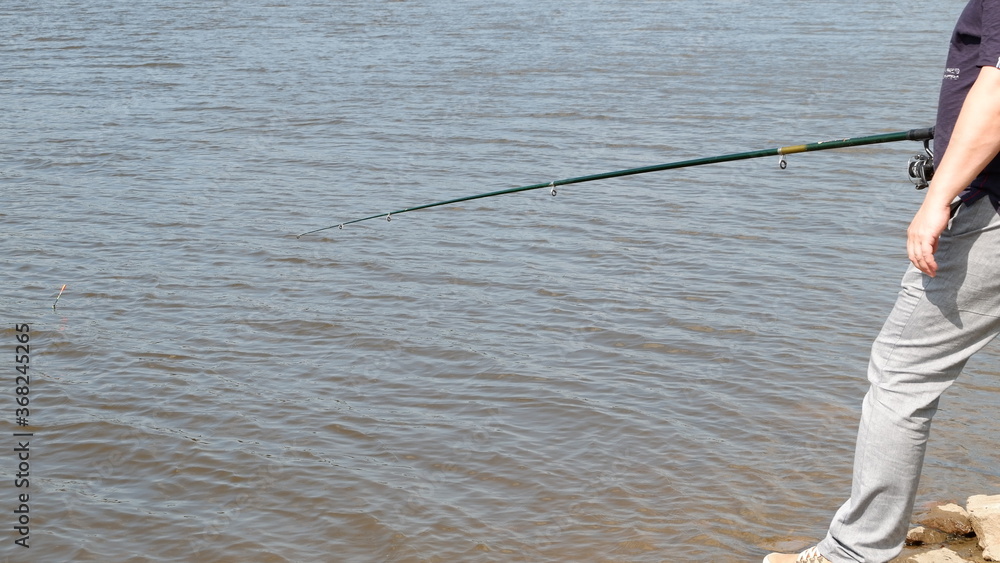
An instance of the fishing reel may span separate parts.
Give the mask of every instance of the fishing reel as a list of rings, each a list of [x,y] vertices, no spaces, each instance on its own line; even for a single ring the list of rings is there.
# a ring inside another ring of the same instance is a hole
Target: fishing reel
[[[925,139],[923,142],[925,154],[918,154],[910,158],[907,168],[909,178],[914,184],[916,189],[921,190],[927,188],[934,172],[933,154],[929,147],[929,139]]]

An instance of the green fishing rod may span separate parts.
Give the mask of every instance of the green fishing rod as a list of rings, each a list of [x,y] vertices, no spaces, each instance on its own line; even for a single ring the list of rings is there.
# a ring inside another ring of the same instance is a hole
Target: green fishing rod
[[[389,222],[394,215],[425,209],[495,196],[545,188],[549,188],[552,195],[556,195],[556,187],[560,186],[673,169],[772,156],[781,156],[780,167],[785,169],[784,155],[909,140],[914,141],[923,141],[925,150],[930,155],[928,144],[934,133],[934,128],[924,128],[905,131],[860,137],[840,139],[709,157],[607,172],[500,190],[405,208],[394,211],[377,214],[348,221],[313,230],[297,235],[299,237],[326,230],[383,217]],[[914,174],[923,174],[929,180],[929,158],[921,154],[910,161],[909,170],[912,180],[920,186]]]

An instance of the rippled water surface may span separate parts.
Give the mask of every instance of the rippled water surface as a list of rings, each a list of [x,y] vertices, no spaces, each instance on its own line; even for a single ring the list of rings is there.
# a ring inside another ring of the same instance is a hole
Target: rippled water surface
[[[902,233],[920,198],[905,178],[905,161],[921,147],[911,142],[789,156],[785,171],[775,157],[656,173],[489,198],[335,228],[297,239],[295,234],[357,218],[445,199],[598,172],[794,144],[931,126],[946,42],[963,2],[788,2],[723,0],[493,1],[190,2],[165,0],[54,2],[6,0],[0,8],[0,229],[4,282],[0,287],[3,346],[13,352],[18,324],[30,325],[30,427],[15,427],[13,375],[2,393],[4,429],[30,432],[30,549],[15,546],[14,436],[0,461],[6,534],[0,556],[10,561],[755,561],[772,548],[797,549],[823,534],[830,515],[846,495],[868,348],[891,304],[905,263]],[[979,417],[996,404],[996,350],[978,356],[945,401],[938,420],[918,502],[966,497],[1000,488],[994,423]]]

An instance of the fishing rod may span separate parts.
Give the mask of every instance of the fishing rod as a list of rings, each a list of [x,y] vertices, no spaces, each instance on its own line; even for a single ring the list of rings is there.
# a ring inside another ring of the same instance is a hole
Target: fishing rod
[[[525,191],[548,188],[551,195],[556,196],[556,187],[566,185],[666,170],[771,156],[780,156],[779,167],[784,169],[787,164],[784,155],[907,140],[916,141],[923,141],[927,155],[931,155],[928,145],[934,134],[934,127],[868,136],[840,139],[701,158],[601,173],[500,190],[405,208],[394,211],[372,215],[324,227],[299,234],[296,238],[337,227],[342,229],[347,225],[384,217],[388,221],[398,214],[479,199]],[[929,180],[932,170],[929,157],[924,155],[916,155],[909,163],[908,170],[911,178],[919,189],[921,185],[918,180]]]

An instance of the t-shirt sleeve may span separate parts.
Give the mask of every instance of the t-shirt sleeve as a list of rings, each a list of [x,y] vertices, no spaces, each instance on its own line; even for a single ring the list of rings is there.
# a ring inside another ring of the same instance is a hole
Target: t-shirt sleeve
[[[981,22],[982,30],[979,61],[978,59],[977,66],[994,66],[1000,69],[1000,0],[983,0]]]

